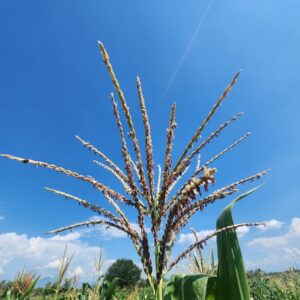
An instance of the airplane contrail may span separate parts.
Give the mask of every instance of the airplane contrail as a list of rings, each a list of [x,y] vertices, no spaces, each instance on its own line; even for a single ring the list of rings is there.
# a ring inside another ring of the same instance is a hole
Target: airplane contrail
[[[186,47],[184,52],[171,76],[165,89],[164,96],[165,96],[172,85],[178,73],[186,59],[198,35],[211,8],[213,3],[216,0],[210,0],[207,7],[202,16],[190,40]]]

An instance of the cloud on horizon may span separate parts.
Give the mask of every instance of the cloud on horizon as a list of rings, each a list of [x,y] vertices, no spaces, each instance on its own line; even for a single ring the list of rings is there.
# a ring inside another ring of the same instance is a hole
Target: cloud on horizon
[[[266,226],[257,226],[257,229],[263,232],[282,228],[282,227],[284,223],[284,222],[279,221],[275,219],[271,219],[273,220],[266,221],[264,222]]]
[[[60,263],[67,243],[67,252],[70,257],[74,252],[74,256],[70,266],[69,272],[67,276],[79,275],[81,280],[93,281],[96,274],[94,270],[94,260],[99,257],[100,247],[94,247],[80,240],[83,235],[79,232],[69,233],[65,235],[58,235],[50,238],[36,237],[29,237],[25,234],[20,235],[13,232],[0,234],[0,279],[12,279],[23,267],[27,270],[32,270],[42,275],[42,278],[48,278],[55,279],[57,275]],[[104,263],[103,272],[114,260],[106,259]]]
[[[258,259],[252,261],[248,260],[246,261],[246,265],[248,269],[262,268],[263,269],[281,270],[286,269],[289,267],[299,267],[300,257],[300,218],[294,217],[296,218],[292,218],[287,231],[279,235],[256,238],[248,242],[246,245],[251,252],[253,252]],[[274,222],[272,222],[274,230],[282,226],[282,221],[280,226]]]

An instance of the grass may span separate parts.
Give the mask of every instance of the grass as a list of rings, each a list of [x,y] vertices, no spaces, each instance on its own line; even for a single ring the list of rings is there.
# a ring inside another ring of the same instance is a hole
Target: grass
[[[300,270],[291,269],[285,272],[271,273],[267,273],[260,270],[251,271],[247,273],[251,292],[251,299],[256,300],[300,300]],[[115,297],[111,299],[124,300],[154,300],[150,286],[145,286],[145,281],[141,281],[141,284],[131,287],[116,290]],[[71,294],[67,295],[61,291],[58,295],[59,299],[93,299],[91,295],[86,298],[82,298],[82,286],[79,288],[75,288],[73,296]],[[30,298],[33,300],[43,299],[42,296],[44,293],[45,288],[35,288]],[[7,299],[3,293],[5,286],[15,286],[16,282],[20,276],[17,276],[13,282],[0,283],[0,292],[1,290],[0,299]],[[45,296],[45,299],[54,299],[55,294]],[[23,271],[18,274],[23,274],[28,272]],[[99,294],[97,298],[99,300]]]
[[[248,272],[251,297],[255,300],[300,300],[300,272],[292,269],[291,269],[286,272],[274,273],[266,273],[260,270],[253,272]]]

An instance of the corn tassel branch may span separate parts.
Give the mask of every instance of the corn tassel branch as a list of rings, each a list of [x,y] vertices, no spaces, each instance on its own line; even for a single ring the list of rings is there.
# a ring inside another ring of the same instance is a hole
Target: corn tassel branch
[[[120,117],[116,102],[115,102],[113,94],[111,94],[111,98],[113,105],[113,109],[114,113],[117,123],[121,139],[122,145],[122,152],[124,160],[126,167],[126,171],[128,178],[128,182],[130,186],[132,196],[135,202],[135,206],[138,212],[138,223],[141,229],[142,241],[143,259],[145,259],[144,264],[146,264],[149,273],[152,273],[152,264],[150,254],[148,239],[144,224],[143,208],[141,207],[140,202],[138,198],[138,189],[135,183],[134,178],[133,172],[131,167],[131,163],[127,146],[124,134],[123,128]]]
[[[216,160],[231,150],[236,146],[246,139],[251,133],[249,132],[243,136],[232,144],[223,150],[208,161],[201,167],[197,169],[194,173],[184,184],[176,193],[167,204],[166,206],[166,210],[168,210],[181,195],[182,191],[184,191],[187,185],[196,180],[199,173],[205,171],[209,165],[210,165]]]
[[[131,190],[128,185],[116,172],[116,171],[109,166],[96,160],[93,160],[94,163],[99,166],[113,174],[120,182],[122,185],[126,193],[129,194],[131,193]],[[128,180],[127,177],[126,180]]]
[[[184,159],[180,165],[178,167],[179,170],[183,168],[190,163],[190,162],[194,157],[196,155],[208,144],[215,138],[219,136],[219,135],[223,130],[224,129],[233,122],[237,120],[239,117],[243,115],[243,113],[239,113],[233,117],[229,120],[219,126],[219,128],[215,131],[194,150],[188,157]],[[196,170],[200,168],[198,167],[197,167]]]
[[[142,158],[138,141],[136,133],[130,112],[122,90],[116,77],[114,71],[110,62],[108,53],[100,41],[98,44],[105,64],[107,68],[111,78],[116,91],[118,95],[122,105],[122,107],[126,117],[126,120],[130,129],[130,134],[129,134],[133,141],[134,147],[135,152],[138,163],[137,167],[139,172],[140,179],[142,188],[150,206],[151,199],[147,197],[149,194],[149,192],[145,177],[143,165]]]
[[[91,151],[96,154],[100,157],[103,158],[110,168],[111,172],[120,180],[127,182],[127,180],[128,180],[126,176],[116,164],[112,161],[102,152],[92,145],[91,143],[84,140],[79,136],[77,135],[75,136],[78,141],[82,143],[82,145]]]
[[[165,198],[170,183],[169,178],[169,173],[172,161],[171,154],[172,148],[172,144],[174,136],[176,126],[175,117],[175,113],[176,105],[174,102],[171,109],[171,113],[168,130],[167,131],[167,141],[165,153],[165,159],[164,164],[163,175],[162,186],[160,194],[158,198],[158,209],[160,213],[160,215],[164,214]]]
[[[45,190],[61,196],[65,198],[66,199],[72,200],[78,203],[82,206],[89,209],[94,212],[109,219],[113,222],[117,223],[121,223],[121,221],[117,216],[110,212],[105,209],[104,209],[85,200],[78,197],[62,191],[46,187],[45,186]]]
[[[65,231],[72,230],[76,228],[83,227],[88,227],[98,225],[104,225],[108,227],[112,227],[116,228],[121,231],[122,231],[128,235],[128,236],[133,237],[138,239],[138,235],[133,232],[128,231],[127,229],[122,226],[121,226],[109,221],[97,220],[93,221],[87,221],[74,224],[70,225],[60,228],[47,232],[50,234],[57,234]]]
[[[144,126],[145,136],[145,148],[147,165],[148,177],[149,184],[150,190],[151,200],[152,204],[154,201],[154,170],[153,151],[152,140],[151,135],[150,124],[144,98],[140,79],[141,78],[137,77],[137,86],[139,98],[141,112]]]
[[[172,176],[172,173],[176,172],[177,169],[180,165],[183,160],[186,156],[188,152],[193,146],[195,142],[197,142],[203,130],[224,100],[235,84],[240,74],[240,71],[235,74],[235,75],[230,83],[214,105],[212,109],[204,120],[199,127],[196,132],[191,139],[181,155],[176,164],[170,176]]]
[[[223,199],[228,196],[229,196],[238,191],[236,188],[240,185],[253,180],[258,179],[267,174],[269,170],[266,170],[238,181],[230,184],[216,191],[202,199],[199,200],[183,208],[180,212],[181,213],[170,215],[165,228],[165,232],[161,241],[163,247],[167,247],[170,251],[174,245],[175,239],[180,230],[186,226],[190,218],[198,211],[203,211],[206,206],[213,203],[218,200]]]
[[[106,198],[110,197],[110,199],[115,203],[114,199],[120,202],[125,202],[126,204],[134,206],[134,203],[129,199],[99,182],[94,179],[93,177],[89,176],[85,176],[78,173],[53,164],[48,163],[40,161],[37,161],[30,159],[18,157],[7,154],[1,154],[0,156],[26,164],[30,164],[34,165],[38,167],[42,167],[53,170],[60,173],[64,173],[64,174],[86,182],[90,184],[94,187],[98,189],[104,196]]]

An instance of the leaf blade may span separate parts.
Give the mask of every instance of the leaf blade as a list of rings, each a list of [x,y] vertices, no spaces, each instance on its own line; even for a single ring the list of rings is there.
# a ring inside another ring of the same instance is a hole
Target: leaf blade
[[[222,232],[217,237],[218,258],[217,285],[217,300],[250,300],[250,293],[242,255],[237,235],[235,231],[231,232]],[[218,218],[216,226],[219,229],[229,226],[234,225],[232,214],[232,210],[235,204],[244,198],[248,196],[258,189],[260,185],[242,194],[225,207]]]

